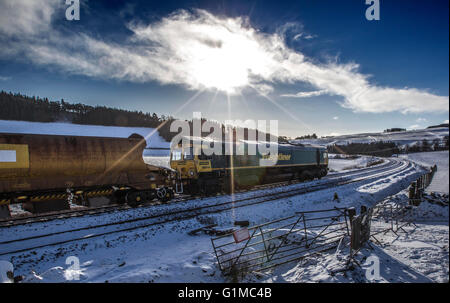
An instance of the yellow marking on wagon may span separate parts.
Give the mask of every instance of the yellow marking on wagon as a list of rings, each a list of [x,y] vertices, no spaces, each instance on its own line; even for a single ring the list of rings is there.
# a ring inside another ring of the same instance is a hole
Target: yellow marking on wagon
[[[0,157],[0,169],[10,169],[25,168],[23,169],[29,168],[29,152],[27,144],[0,144],[0,153],[8,153],[8,157],[2,160],[2,157]]]

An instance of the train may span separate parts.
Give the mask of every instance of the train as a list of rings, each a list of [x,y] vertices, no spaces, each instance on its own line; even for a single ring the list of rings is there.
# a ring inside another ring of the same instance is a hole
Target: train
[[[23,134],[15,134],[5,133],[0,135],[0,205],[6,205],[21,202],[25,209],[34,213],[69,208],[68,200],[80,205],[95,206],[113,202],[127,203],[133,206],[147,200],[158,199],[164,202],[170,200],[174,194],[172,188],[172,171],[144,163],[142,156],[146,143],[145,139],[136,133],[127,138]]]
[[[93,207],[114,203],[126,203],[134,207],[146,201],[158,200],[164,203],[172,199],[176,193],[193,195],[208,196],[223,192],[232,192],[239,189],[252,187],[256,185],[294,179],[304,181],[325,176],[328,171],[328,153],[326,148],[321,146],[305,145],[278,144],[278,153],[273,155],[258,152],[253,155],[248,152],[255,143],[250,141],[216,142],[223,152],[218,154],[206,152],[204,138],[189,138],[189,145],[177,145],[171,148],[169,167],[165,168],[147,164],[143,161],[143,152],[146,147],[146,141],[141,135],[134,134],[127,138],[51,135],[2,133],[0,137],[0,217],[9,217],[9,204],[21,203],[25,210],[36,213],[69,209],[71,204]],[[227,146],[233,149],[232,155],[226,155],[225,150]]]
[[[305,181],[326,176],[328,172],[328,152],[325,146],[278,144],[278,153],[274,155],[260,153],[259,142],[242,140],[230,142],[213,142],[219,145],[222,152],[218,155],[211,150],[211,139],[205,142],[204,138],[191,138],[186,138],[187,144],[179,144],[171,150],[170,165],[172,169],[176,170],[180,186],[183,192],[193,195],[213,195],[219,192],[230,192],[244,188],[250,188],[260,184],[270,183],[278,181],[297,180]],[[232,151],[227,156],[226,149]]]

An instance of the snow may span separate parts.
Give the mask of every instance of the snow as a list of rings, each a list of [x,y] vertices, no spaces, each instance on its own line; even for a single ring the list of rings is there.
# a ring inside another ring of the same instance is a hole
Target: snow
[[[170,165],[170,158],[167,156],[148,156],[145,152],[143,158],[143,159],[145,163],[156,166],[160,167],[171,168]]]
[[[389,232],[378,238],[383,245],[383,250],[388,254],[415,271],[419,272],[434,282],[448,282],[449,266],[449,218],[448,195],[442,195],[432,197],[446,202],[446,206],[441,206],[427,202],[426,200],[432,196],[426,196],[423,202],[417,207],[413,209],[413,224],[406,225],[403,230],[399,230],[396,234]],[[384,203],[400,204],[404,205],[408,203],[408,192],[404,190],[393,196],[386,199]]]
[[[9,262],[0,260],[0,283],[12,283],[12,281],[10,277],[8,277],[8,272],[9,272],[13,273],[14,269],[13,266],[14,265]]]
[[[370,143],[380,141],[393,142],[402,146],[407,145],[414,145],[424,140],[432,141],[436,139],[442,140],[444,137],[449,135],[449,127],[440,127],[438,128],[434,128],[418,130],[413,130],[401,132],[384,133],[368,133],[326,137],[315,139],[294,140],[294,142],[306,144],[331,145],[335,144],[338,145],[346,145],[352,143]]]
[[[362,249],[355,258],[360,264],[361,268],[355,265],[348,268],[344,265],[348,259],[348,243],[338,250],[333,250],[329,253],[309,257],[298,263],[292,263],[281,266],[268,273],[250,275],[246,281],[251,282],[288,282],[292,283],[311,282],[360,282],[365,283],[369,282],[386,283],[414,282],[427,283],[433,282],[448,283],[449,279],[449,245],[448,206],[435,208],[434,216],[426,215],[419,208],[426,209],[430,207],[429,203],[423,202],[415,212],[415,224],[406,225],[396,233],[390,232],[378,234],[376,238],[381,244],[373,242]],[[403,204],[408,204],[408,192],[404,190],[397,194],[386,198],[382,203]],[[367,270],[373,269],[374,259],[379,263],[379,277],[366,277]],[[381,228],[389,227],[389,223],[377,222],[377,224],[372,223],[372,227]]]
[[[49,246],[20,253],[0,255],[0,262],[11,262],[14,267],[14,275],[24,275],[24,282],[226,282],[230,279],[223,276],[218,268],[211,244],[211,237],[203,233],[191,236],[189,231],[211,224],[216,224],[219,230],[235,229],[234,220],[249,220],[251,226],[290,216],[296,212],[344,207],[372,206],[381,201],[385,203],[404,204],[408,202],[406,187],[426,171],[421,165],[431,166],[436,163],[439,168],[428,191],[443,192],[447,195],[426,195],[427,200],[415,209],[416,225],[409,225],[396,235],[391,232],[377,237],[382,244],[373,243],[361,251],[355,258],[363,267],[354,266],[345,270],[345,263],[348,258],[348,243],[343,243],[339,249],[309,257],[300,262],[292,262],[264,272],[250,274],[244,278],[245,282],[448,282],[449,255],[448,250],[449,227],[448,221],[448,151],[405,155],[405,159],[399,158],[385,159],[385,163],[373,166],[371,170],[359,170],[375,159],[368,157],[359,157],[352,159],[336,159],[332,154],[329,167],[336,171],[321,180],[247,192],[162,205],[148,206],[79,217],[61,219],[0,229],[0,242],[52,232],[56,232],[137,218],[141,221],[61,234],[50,239],[40,238],[14,244],[0,244],[0,254],[11,250],[80,237],[84,237],[124,228],[143,226],[150,221],[149,217],[159,213],[227,202],[256,196],[263,200],[267,195],[290,189],[306,188],[332,180],[356,180],[353,183],[254,205],[238,207],[219,213],[199,216],[181,221],[143,227],[127,231],[89,238],[56,246]],[[54,134],[105,136],[128,136],[133,133],[148,134],[152,129],[76,125],[64,123],[39,123],[12,121],[0,121],[0,132],[34,132]],[[367,260],[375,255],[380,263],[380,278],[373,281],[366,278]],[[144,156],[144,161],[168,165],[168,158],[164,151],[152,149],[150,154]],[[168,143],[155,134],[147,142],[153,147],[167,147]],[[440,129],[428,130],[436,136]],[[339,197],[338,201],[333,200],[335,195]]]
[[[14,263],[15,274],[25,275],[25,282],[154,282],[225,282],[229,279],[223,276],[217,266],[216,261],[211,245],[210,236],[201,233],[195,236],[188,235],[189,231],[213,223],[217,224],[220,229],[234,228],[234,220],[249,220],[251,226],[291,215],[297,211],[301,211],[354,206],[358,208],[362,205],[371,205],[405,188],[424,171],[421,167],[405,162],[393,167],[378,169],[378,173],[368,179],[342,186],[245,207],[236,208],[220,213],[200,216],[187,220],[140,228],[130,231],[111,234],[55,246],[50,246],[12,255],[2,255],[0,259]],[[23,237],[41,234],[44,229],[46,233],[139,217],[143,218],[171,209],[181,209],[230,201],[231,196],[219,196],[171,204],[137,208],[91,216],[58,220],[0,229],[0,241],[16,238],[18,234]],[[291,185],[287,187],[258,190],[234,195],[236,200],[257,195],[263,197],[267,194],[291,188],[306,188],[332,178],[350,178],[331,175],[325,179]],[[322,266],[318,265],[311,274],[304,276],[298,272],[286,281],[297,282],[305,281],[300,277],[308,277],[309,281],[322,281]],[[113,226],[75,233],[63,234],[52,241],[99,233],[117,228]],[[282,271],[293,266],[305,271],[305,265],[293,264],[276,268]],[[348,173],[353,178],[367,176],[369,172],[360,172],[356,171]],[[79,268],[73,268],[70,262],[66,263],[69,258],[77,257],[79,261]],[[29,245],[45,243],[44,238],[25,243]],[[15,248],[20,248],[20,243],[18,247],[2,245],[2,252]],[[340,202],[333,201],[334,193],[339,194]],[[364,190],[366,184],[373,184],[370,191]],[[120,228],[136,226],[136,221]],[[75,276],[80,280],[69,280]],[[138,224],[146,223],[145,219]]]
[[[0,133],[40,134],[53,135],[82,136],[107,137],[112,137],[127,138],[133,134],[138,134],[146,138],[147,143],[147,147],[158,148],[170,148],[170,143],[165,141],[159,134],[157,130],[153,128],[135,127],[102,126],[96,125],[84,125],[60,122],[34,122],[22,121],[0,120]]]
[[[355,169],[363,168],[368,166],[368,164],[372,163],[380,159],[374,157],[368,156],[351,156],[351,157],[343,155],[329,154],[329,168],[330,172],[337,171],[337,172],[341,171],[345,171]]]
[[[434,176],[432,182],[428,188],[427,187],[427,192],[439,192],[449,194],[449,151],[437,151],[435,152],[430,152],[412,153],[405,155],[400,155],[401,158],[405,158],[427,167],[430,167],[436,164],[437,166],[437,171]]]

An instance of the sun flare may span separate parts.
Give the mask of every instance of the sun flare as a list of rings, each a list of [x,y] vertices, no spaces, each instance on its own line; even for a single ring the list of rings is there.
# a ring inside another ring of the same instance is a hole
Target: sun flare
[[[256,75],[265,74],[270,68],[266,67],[269,63],[266,52],[258,41],[258,35],[253,29],[244,27],[242,19],[216,20],[212,23],[199,21],[187,27],[184,18],[171,23],[171,29],[177,32],[176,44],[170,36],[155,37],[156,31],[141,33],[147,38],[153,40],[157,38],[176,55],[177,60],[185,66],[184,75],[189,81],[193,87],[215,90],[230,94],[238,94],[240,89],[249,86]],[[208,14],[208,18],[215,18]]]

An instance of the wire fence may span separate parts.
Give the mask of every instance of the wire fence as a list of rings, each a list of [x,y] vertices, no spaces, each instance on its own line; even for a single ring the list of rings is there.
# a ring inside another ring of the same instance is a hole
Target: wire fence
[[[415,181],[411,183],[409,190],[409,196],[410,204],[413,205],[418,206],[422,200],[426,188],[430,185],[437,170],[437,165],[435,165],[430,168],[428,172],[423,175],[422,175]]]

